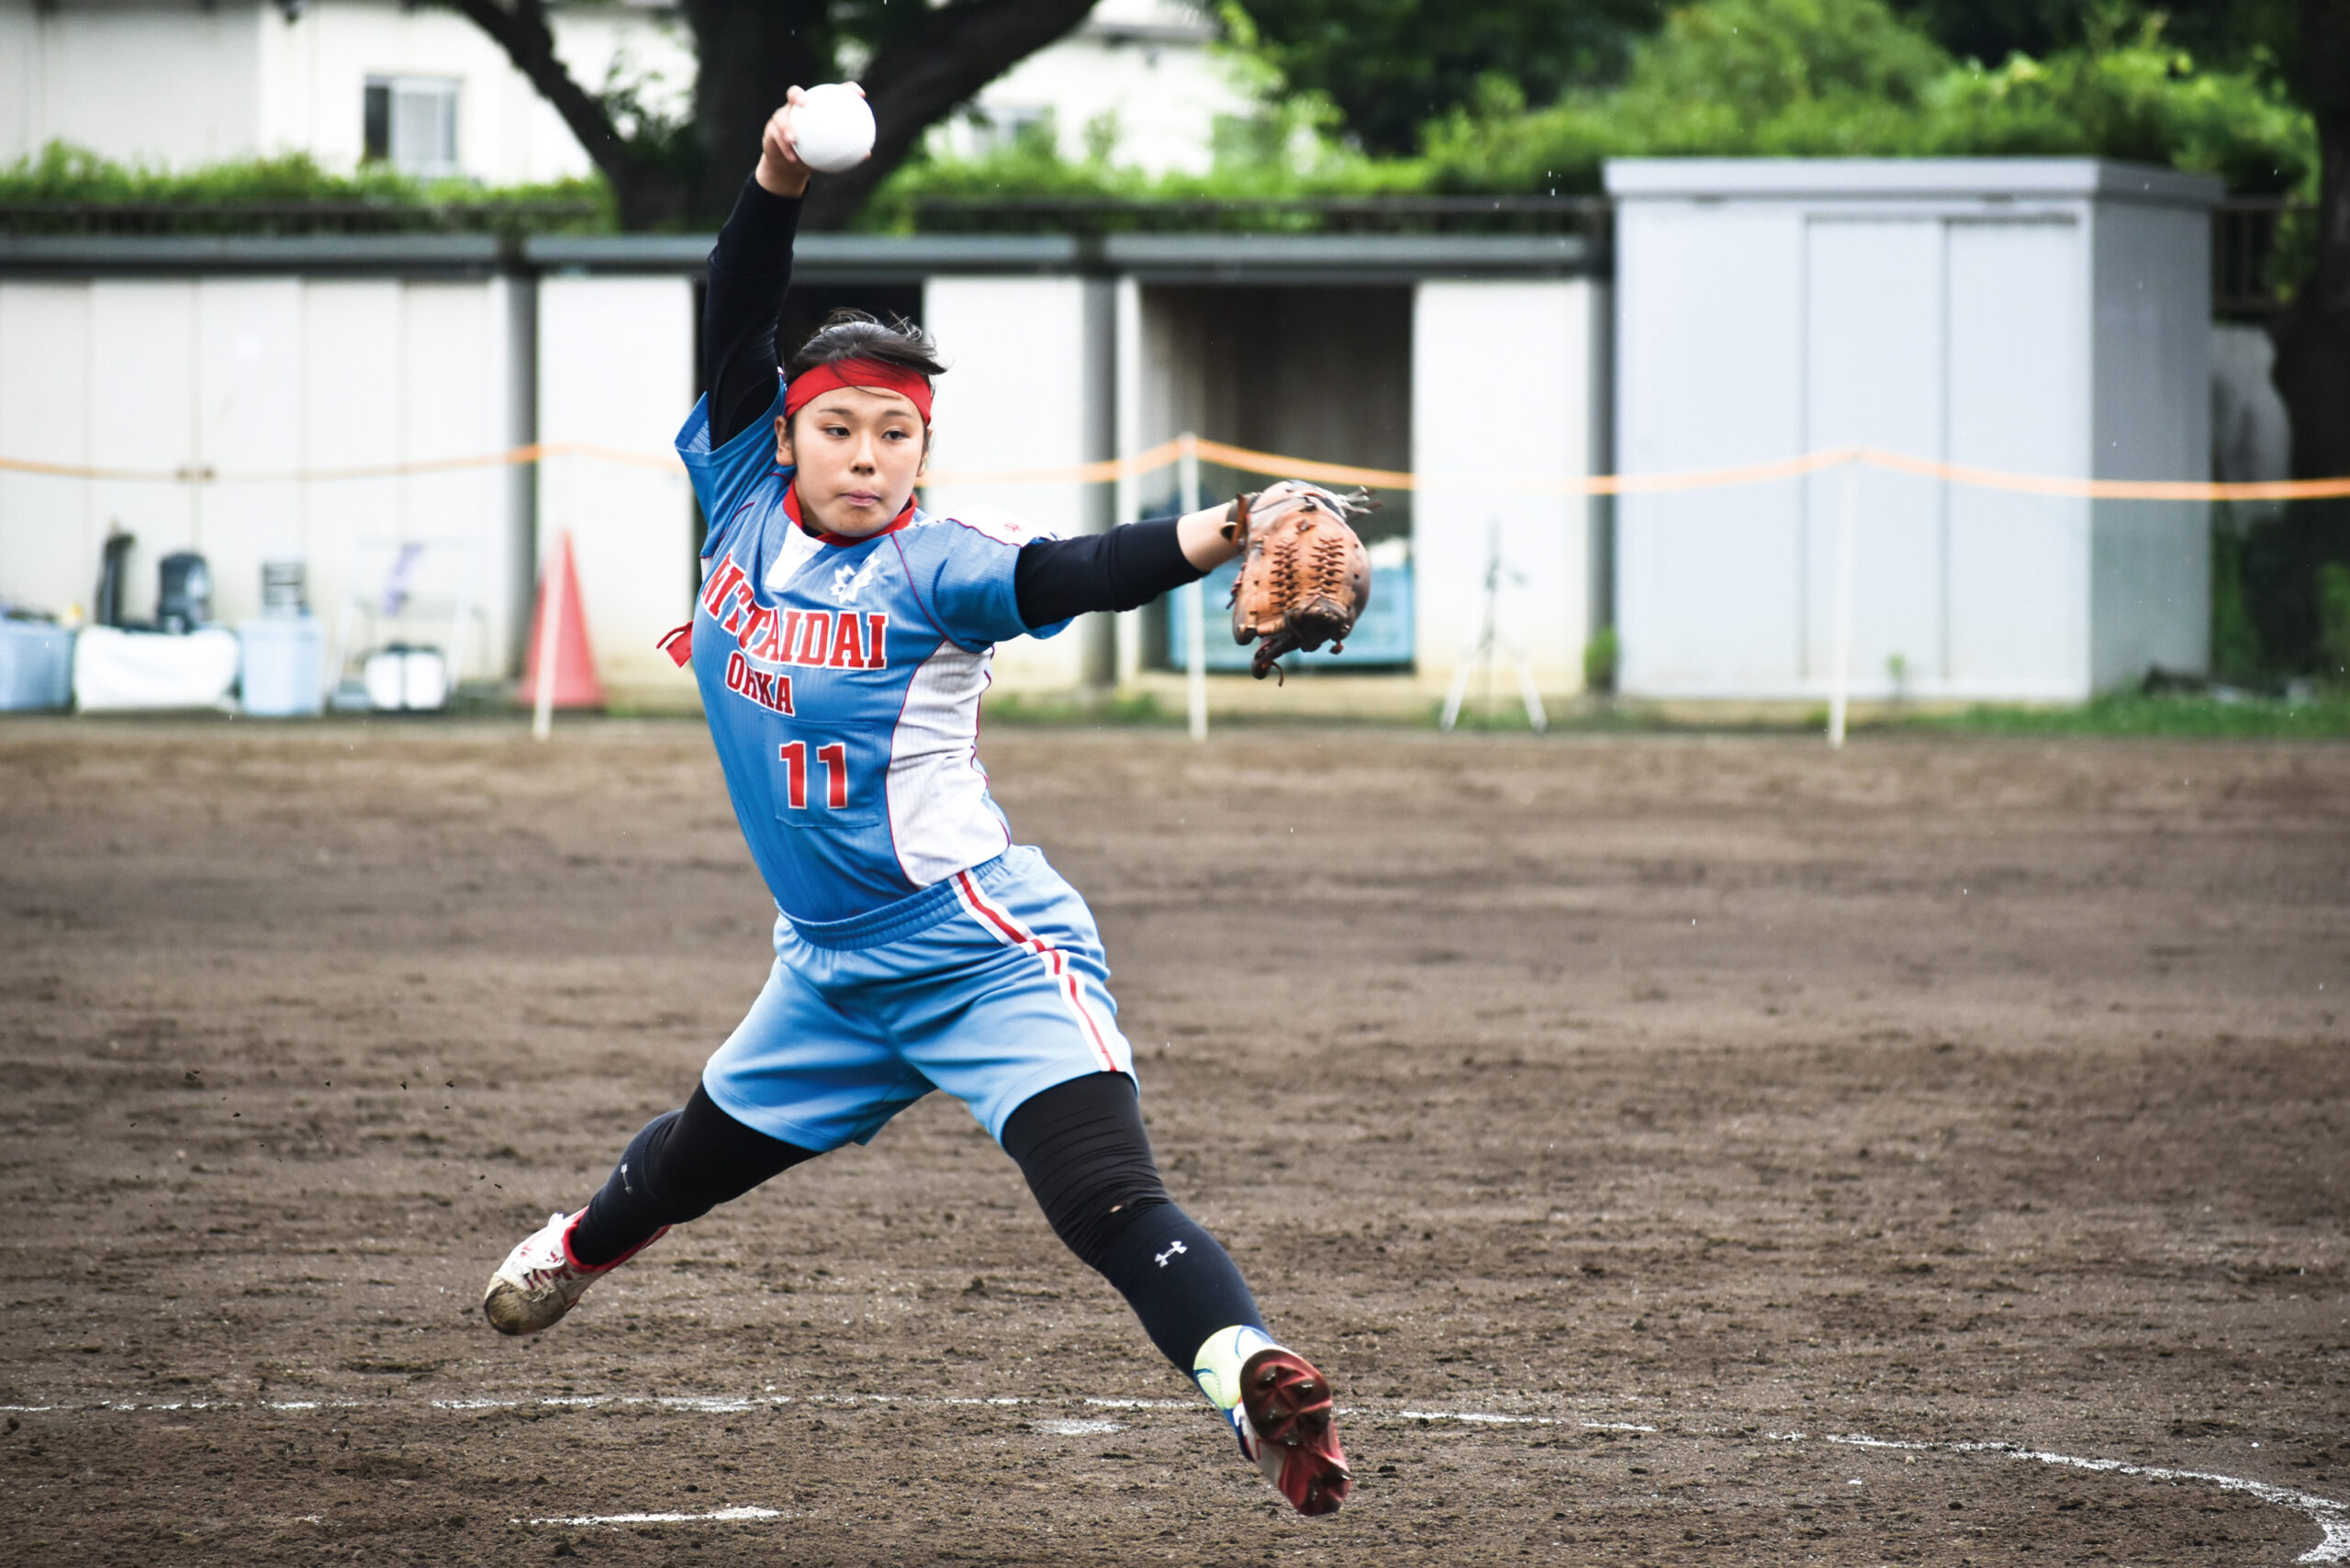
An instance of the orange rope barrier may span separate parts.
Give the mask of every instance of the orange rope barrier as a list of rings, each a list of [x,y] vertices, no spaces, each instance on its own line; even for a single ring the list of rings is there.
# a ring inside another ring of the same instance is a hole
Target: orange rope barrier
[[[1766,482],[1798,476],[1853,461],[1858,449],[1836,447],[1778,461],[1731,468],[1641,476],[1595,476],[1582,483],[1584,494],[1649,494]]]
[[[140,469],[63,464],[0,457],[0,471],[91,480],[177,483],[310,483],[388,478],[532,464],[553,457],[582,456],[625,465],[652,467],[682,474],[682,465],[673,454],[653,454],[578,442],[527,444],[498,453],[334,467],[222,472],[207,463],[189,463],[172,469]]]
[[[1248,472],[1379,488],[1410,489],[1449,483],[1468,487],[1546,493],[1629,494],[1727,487],[1793,477],[1853,460],[1861,449],[1851,447],[1828,449],[1788,459],[1726,468],[1639,476],[1608,475],[1561,479],[1498,478],[1438,476],[1319,463],[1203,440],[1195,445],[1201,457]]]
[[[1196,442],[1195,450],[1201,458],[1248,473],[1306,479],[1326,484],[1360,486],[1368,487],[1410,489],[1419,483],[1412,473],[1300,460],[1203,439]]]
[[[1180,454],[1181,441],[1169,441],[1131,456],[1093,461],[1078,465],[1023,470],[935,470],[926,476],[924,486],[979,484],[1106,483],[1139,476],[1173,464]],[[1209,443],[1200,442],[1202,452]]]
[[[2027,474],[1934,461],[1876,448],[1861,448],[1858,454],[1861,463],[1886,470],[1986,488],[2078,498],[2171,500],[2288,500],[2350,497],[2350,477],[2311,480],[2237,482],[2084,479]]]
[[[1404,491],[1440,485],[1490,491],[1595,496],[1657,494],[1774,482],[1852,463],[1904,475],[1980,488],[2075,498],[2185,501],[2350,498],[2350,476],[2308,480],[2235,482],[2096,479],[2031,474],[1935,461],[1875,447],[1843,446],[1765,463],[1704,470],[1543,479],[1433,475],[1324,463],[1199,439],[1194,448],[1201,458],[1241,472]],[[641,452],[583,442],[527,444],[498,453],[352,466],[223,473],[203,462],[151,469],[64,464],[0,456],[0,473],[133,483],[322,483],[420,476],[578,458],[682,475],[684,467],[673,453]],[[1177,462],[1182,443],[1173,440],[1131,455],[1066,466],[1013,470],[941,470],[927,476],[926,486],[1103,483],[1147,475]]]

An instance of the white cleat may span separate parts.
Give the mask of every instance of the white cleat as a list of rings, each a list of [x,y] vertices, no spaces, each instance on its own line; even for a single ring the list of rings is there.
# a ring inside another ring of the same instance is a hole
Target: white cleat
[[[667,1226],[606,1265],[591,1268],[578,1263],[570,1251],[568,1236],[580,1215],[552,1214],[546,1226],[517,1245],[492,1276],[484,1299],[484,1311],[492,1326],[507,1335],[536,1334],[565,1316],[595,1281],[629,1260],[666,1234]]]

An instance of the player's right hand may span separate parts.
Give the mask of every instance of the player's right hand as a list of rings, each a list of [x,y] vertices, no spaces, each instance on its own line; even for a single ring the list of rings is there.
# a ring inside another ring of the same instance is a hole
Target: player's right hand
[[[805,99],[805,90],[795,85],[788,90],[786,103],[774,111],[764,128],[760,158],[755,176],[760,185],[773,195],[796,197],[804,195],[811,170],[800,160],[792,137],[792,117],[795,106]]]

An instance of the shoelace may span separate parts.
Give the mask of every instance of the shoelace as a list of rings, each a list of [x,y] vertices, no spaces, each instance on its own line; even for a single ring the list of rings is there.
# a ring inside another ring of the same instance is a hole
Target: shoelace
[[[533,1287],[559,1281],[571,1271],[570,1260],[564,1248],[562,1237],[559,1231],[554,1238],[551,1258],[545,1263],[535,1263],[524,1270],[527,1282]],[[558,1213],[551,1215],[548,1224],[551,1228],[562,1223],[565,1216]]]

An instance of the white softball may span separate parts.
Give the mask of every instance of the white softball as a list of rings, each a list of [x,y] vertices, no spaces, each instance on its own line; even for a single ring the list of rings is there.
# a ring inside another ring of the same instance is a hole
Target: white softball
[[[832,83],[809,89],[791,115],[791,135],[799,158],[811,169],[835,174],[852,167],[870,155],[876,137],[876,122],[867,100],[853,85]]]

